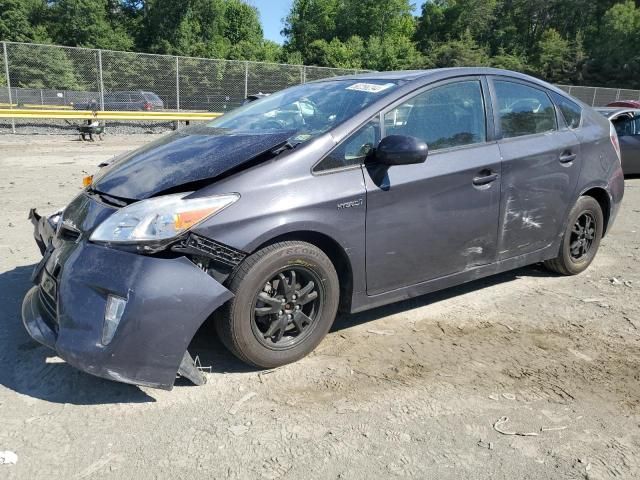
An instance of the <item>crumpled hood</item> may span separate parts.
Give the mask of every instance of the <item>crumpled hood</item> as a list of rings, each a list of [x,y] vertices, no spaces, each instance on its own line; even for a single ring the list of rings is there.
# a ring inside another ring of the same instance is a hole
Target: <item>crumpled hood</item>
[[[230,133],[224,130],[207,127],[196,127],[168,135],[120,158],[107,166],[95,177],[93,190],[116,197],[135,200],[147,198],[166,190],[185,184],[214,178],[251,160],[286,142],[296,132],[292,131],[282,131],[256,134],[246,133]]]

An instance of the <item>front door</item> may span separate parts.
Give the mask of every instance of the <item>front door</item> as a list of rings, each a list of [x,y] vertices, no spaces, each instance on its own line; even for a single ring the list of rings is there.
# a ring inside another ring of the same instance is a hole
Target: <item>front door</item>
[[[416,284],[493,262],[496,255],[500,192],[500,154],[496,143],[491,140],[491,119],[486,116],[486,83],[481,78],[463,78],[431,86],[407,100],[395,105],[384,114],[383,133],[418,137],[429,145],[429,156],[424,164],[385,167],[373,165],[365,166],[365,182],[367,190],[366,246],[367,294],[373,295]]]
[[[501,213],[497,255],[500,260],[527,254],[547,247],[558,238],[563,229],[570,204],[573,200],[580,169],[580,143],[574,132],[560,122],[553,103],[545,91],[525,83],[495,78],[492,82],[497,131],[501,138],[498,143],[502,157],[502,182]]]

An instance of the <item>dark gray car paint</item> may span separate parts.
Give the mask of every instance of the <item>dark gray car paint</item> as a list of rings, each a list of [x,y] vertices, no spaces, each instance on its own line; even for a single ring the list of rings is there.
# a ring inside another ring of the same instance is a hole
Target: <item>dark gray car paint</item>
[[[119,381],[168,389],[173,385],[178,367],[195,332],[210,313],[232,297],[231,293],[184,257],[164,259],[135,254],[90,243],[85,240],[70,241],[58,236],[54,249],[36,271],[36,284],[45,274],[53,278],[62,265],[58,279],[57,332],[54,336],[42,316],[38,287],[34,285],[23,302],[23,321],[27,330],[36,340],[56,350],[59,356],[72,365],[91,374]],[[89,232],[113,211],[81,193],[66,209],[64,221],[76,226],[84,232]],[[119,327],[112,341],[106,346],[101,344],[102,327],[108,293],[127,299],[127,305]]]
[[[557,123],[556,130],[545,133],[507,138],[502,138],[499,118],[495,118],[496,134],[502,161],[502,170],[498,251],[497,260],[502,260],[547,248],[555,239],[555,236],[548,235],[550,231],[558,232],[563,226],[568,206],[573,205],[575,187],[579,176],[582,162],[579,139],[566,125],[559,111],[556,111]],[[498,111],[493,85],[494,80],[505,80],[517,83],[521,80],[506,78],[502,76],[489,76],[494,111]]]
[[[572,188],[573,178],[561,173],[561,182],[568,190],[559,204],[557,198],[540,200],[544,210],[561,211],[560,221],[549,220],[556,227],[546,230],[550,236],[545,246],[531,252],[496,260],[489,265],[470,262],[463,271],[403,287],[399,271],[389,283],[395,282],[396,288],[374,295],[367,295],[366,270],[366,242],[357,229],[336,232],[336,215],[341,216],[340,226],[367,224],[367,235],[375,235],[378,231],[370,232],[370,226],[379,220],[368,216],[370,198],[378,192],[358,188],[355,171],[361,171],[363,182],[371,182],[366,168],[350,168],[321,175],[309,176],[309,169],[336,145],[390,104],[409,97],[426,86],[445,80],[473,75],[499,75],[523,81],[566,96],[564,92],[549,84],[525,75],[493,69],[476,68],[436,69],[425,76],[412,72],[403,77],[404,73],[364,74],[358,78],[415,78],[382,102],[376,102],[350,120],[315,141],[300,147],[286,158],[275,159],[214,183],[193,195],[203,196],[240,190],[243,197],[235,206],[196,228],[198,232],[239,249],[250,252],[272,239],[288,233],[294,237],[299,232],[311,231],[335,240],[346,252],[353,275],[350,311],[354,312],[439,289],[556,256],[568,211],[582,193],[592,188],[600,188],[609,198],[609,218],[613,221],[623,194],[623,182],[620,167],[610,141],[608,121],[580,101],[573,99],[585,109],[583,125],[566,136],[576,135],[581,143],[582,167]],[[447,225],[433,223],[431,229],[463,227],[456,210],[452,209],[444,216]],[[364,195],[364,207],[337,211],[336,204]],[[428,247],[424,237],[412,237],[411,252],[419,252]],[[286,187],[286,201],[270,204],[269,200],[280,197],[277,186]],[[405,215],[411,218],[412,206],[403,199]],[[499,237],[504,222],[497,220],[496,232]],[[436,155],[430,155],[423,167],[427,169]],[[390,167],[399,172],[415,166]],[[468,182],[471,182],[476,170],[470,170]],[[396,232],[395,241],[404,236],[404,232]],[[280,172],[289,171],[285,182]],[[321,205],[315,202],[318,198],[322,199]]]
[[[126,199],[143,199],[186,184],[214,178],[247,162],[283,143],[295,132],[291,131],[280,131],[273,133],[249,134],[229,134],[223,130],[204,127],[193,127],[190,129],[169,135],[134,152],[109,165],[94,182],[93,188],[99,192]]]
[[[367,204],[366,265],[368,295],[375,295],[400,287],[404,287],[451,274],[476,266],[492,263],[495,259],[497,244],[497,228],[500,200],[500,152],[491,132],[485,143],[431,152],[425,164],[385,169],[373,165],[366,168]],[[487,130],[492,130],[491,108],[488,108]],[[460,78],[453,81],[483,80],[473,76]],[[454,210],[458,219],[455,223],[448,220]],[[452,82],[448,80],[431,84],[429,88]],[[488,103],[487,84],[483,81],[482,86]],[[474,183],[482,177],[491,180],[481,184]],[[396,107],[400,102],[394,102],[385,112]],[[416,238],[422,244],[424,248],[416,248]],[[414,265],[425,265],[424,269],[417,269]]]
[[[626,174],[640,174],[640,135],[634,135],[632,136],[620,136],[619,138],[623,161],[623,167]]]
[[[502,142],[489,107],[489,134],[486,144],[432,153],[424,164],[389,167],[385,175],[375,175],[373,166],[359,165],[315,175],[311,169],[347,136],[395,102],[401,102],[420,90],[453,78],[497,75],[522,81],[566,95],[555,87],[527,76],[495,69],[463,68],[416,72],[370,73],[356,76],[362,80],[388,78],[406,81],[390,95],[374,103],[343,124],[285,154],[260,163],[243,163],[256,152],[246,154],[235,173],[216,178],[215,166],[209,184],[192,193],[193,198],[239,191],[240,201],[194,228],[193,232],[247,253],[279,238],[304,238],[311,241],[328,242],[344,254],[351,279],[346,308],[352,313],[557,256],[569,209],[581,194],[596,187],[609,201],[605,208],[610,226],[618,210],[624,188],[622,172],[609,138],[609,122],[584,104],[583,124],[576,130],[561,129],[557,138],[525,138]],[[170,387],[189,339],[210,313],[232,296],[230,292],[183,257],[175,259],[149,257],[87,243],[88,234],[114,210],[83,194],[65,219],[83,233],[74,243],[57,237],[55,257],[63,262],[59,304],[66,327],[61,329],[54,347],[65,347],[61,355],[84,370],[113,379]],[[127,293],[134,303],[114,338],[115,346],[139,351],[128,353],[118,350],[118,368],[113,369],[99,347],[95,353],[86,350],[101,329],[105,292]],[[154,173],[160,185],[131,190],[128,177],[116,168],[110,173],[111,185],[96,182],[108,194],[134,199],[174,187]],[[32,292],[25,300],[23,311],[25,325],[35,339],[41,337],[37,303]],[[543,225],[534,241],[517,249],[527,230],[522,214],[536,209]],[[485,167],[499,173],[495,181],[482,189],[474,188],[473,179]],[[559,153],[580,143],[578,155],[569,167],[556,164]],[[527,177],[530,160],[543,170]],[[168,176],[183,182],[184,177],[173,168]],[[517,219],[504,217],[511,207],[519,212]],[[551,185],[563,189],[561,194],[549,191]],[[185,147],[190,137],[178,137]],[[94,263],[101,265],[103,272],[96,271]],[[509,196],[516,199],[506,208]]]

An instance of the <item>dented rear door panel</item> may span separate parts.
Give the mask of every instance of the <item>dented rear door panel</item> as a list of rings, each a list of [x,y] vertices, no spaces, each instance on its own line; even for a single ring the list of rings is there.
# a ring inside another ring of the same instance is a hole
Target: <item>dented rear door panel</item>
[[[567,209],[574,201],[576,185],[580,174],[581,162],[580,145],[577,137],[571,130],[565,129],[542,134],[531,135],[500,140],[498,143],[502,157],[502,183],[498,248],[498,259],[502,260],[536,251],[549,246],[556,240],[563,230]],[[572,161],[566,161],[568,155],[576,155]]]

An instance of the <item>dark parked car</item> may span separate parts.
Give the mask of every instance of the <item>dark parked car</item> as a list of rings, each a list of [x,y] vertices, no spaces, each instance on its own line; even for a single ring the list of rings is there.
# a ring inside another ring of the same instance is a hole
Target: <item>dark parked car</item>
[[[104,111],[152,111],[164,109],[164,104],[161,98],[156,94],[152,92],[140,91],[118,91],[114,92],[109,92],[104,94]],[[73,109],[82,110],[96,110],[100,109],[100,99],[96,98],[86,103],[76,103]]]
[[[618,136],[621,151],[623,171],[625,175],[640,174],[640,108],[631,109],[629,108],[599,108],[598,111],[609,119],[614,126]]]
[[[181,130],[147,145],[102,168],[90,185],[65,208],[33,277],[36,285],[25,296],[22,312],[24,325],[32,337],[53,349],[71,365],[98,376],[131,383],[171,389],[177,372],[199,384],[204,380],[187,349],[196,331],[211,316],[224,344],[244,362],[266,369],[295,361],[311,352],[330,329],[338,309],[353,313],[537,262],[560,274],[575,275],[587,269],[620,208],[624,185],[615,131],[608,119],[551,85],[521,74],[484,67],[423,71],[374,73],[317,81],[293,87],[248,104],[204,125]]]

